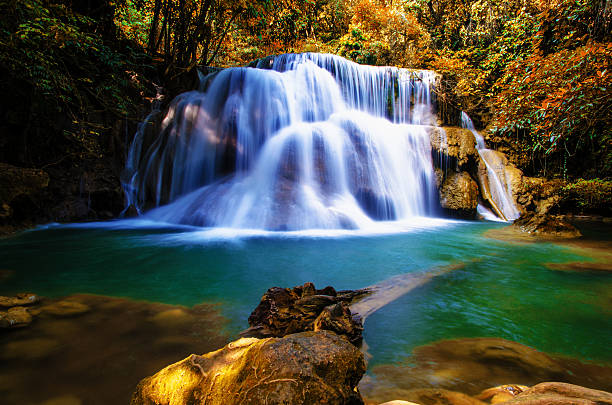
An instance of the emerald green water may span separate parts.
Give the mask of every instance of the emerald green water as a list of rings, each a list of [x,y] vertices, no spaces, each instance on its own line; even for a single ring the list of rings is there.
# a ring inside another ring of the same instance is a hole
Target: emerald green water
[[[248,326],[246,320],[264,292],[271,286],[291,287],[311,280],[319,288],[330,285],[338,289],[355,289],[371,285],[398,274],[426,271],[432,267],[465,261],[465,267],[440,276],[379,310],[366,320],[364,336],[372,356],[370,364],[390,363],[410,354],[414,347],[442,339],[464,337],[499,337],[519,342],[543,351],[606,363],[612,361],[612,275],[593,272],[563,272],[546,269],[544,263],[590,260],[552,243],[516,244],[485,238],[484,231],[505,225],[473,222],[452,222],[399,234],[377,235],[358,235],[256,234],[239,236],[189,228],[152,227],[116,222],[111,226],[55,226],[27,232],[0,241],[0,269],[13,271],[12,275],[0,282],[0,296],[29,290],[45,296],[57,297],[75,293],[91,293],[190,306],[203,302],[216,302],[229,320],[229,332],[234,334]]]

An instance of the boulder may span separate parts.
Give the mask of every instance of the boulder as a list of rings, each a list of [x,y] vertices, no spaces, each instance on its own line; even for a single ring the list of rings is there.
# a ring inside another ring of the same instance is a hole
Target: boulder
[[[293,289],[276,287],[270,288],[263,296],[260,303],[248,318],[250,328],[240,334],[244,337],[281,337],[293,333],[317,330],[331,330],[345,337],[351,342],[357,345],[361,343],[363,329],[360,320],[354,319],[347,304],[360,292],[350,291],[338,293],[330,286],[318,291],[312,283],[306,283]]]
[[[536,385],[519,394],[510,400],[503,403],[507,405],[589,405],[612,405],[612,393],[591,389],[576,385],[558,382],[545,382]]]
[[[476,210],[478,203],[478,186],[467,172],[455,173],[454,172],[446,177],[439,191],[441,205],[450,215],[467,218],[474,218],[476,215]]]
[[[219,350],[203,355],[192,355],[181,361],[167,367],[150,377],[143,379],[138,385],[131,401],[131,405],[148,404],[217,404],[221,405],[274,403],[279,404],[364,404],[356,386],[366,369],[363,354],[353,345],[329,331],[296,333],[280,338],[243,338],[231,343]]]
[[[40,298],[36,294],[30,293],[20,293],[14,297],[10,297],[0,296],[0,307],[8,308],[18,306],[26,306],[35,304],[39,302]]]
[[[28,325],[32,322],[32,317],[26,308],[22,307],[14,307],[5,312],[0,312],[0,328],[3,329],[17,328],[24,327]]]

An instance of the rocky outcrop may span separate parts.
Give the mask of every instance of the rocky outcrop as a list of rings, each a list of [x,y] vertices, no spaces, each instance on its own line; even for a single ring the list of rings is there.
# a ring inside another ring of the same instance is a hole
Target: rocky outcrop
[[[181,361],[165,368],[156,374],[143,380],[139,383],[131,401],[131,405],[148,404],[216,404],[220,405],[273,403],[278,404],[363,404],[362,399],[356,387],[366,369],[362,352],[344,339],[329,331],[297,333],[280,338],[243,338],[229,344],[220,350],[200,356],[192,355]]]
[[[497,192],[508,190],[510,191],[510,199],[509,203],[517,206],[516,198],[518,191],[522,186],[523,172],[508,161],[507,157],[502,153],[494,150],[486,149],[480,150],[478,168],[478,181],[480,188],[480,193],[483,200],[486,201],[498,217],[506,220],[515,219],[509,213],[517,213],[510,207],[504,207],[504,201],[499,201],[500,197],[490,188],[498,180],[502,189]],[[525,212],[524,208],[521,210],[519,205],[519,212]],[[496,180],[492,179],[491,176],[495,176]]]
[[[438,166],[444,169],[453,169],[454,171],[475,169],[478,159],[478,154],[476,148],[476,141],[473,134],[470,130],[456,127],[428,127],[431,145],[434,158],[439,155],[438,159],[446,160],[443,162],[439,162]]]
[[[438,187],[441,207],[449,216],[472,219],[476,217],[476,210],[478,203],[478,184],[474,181],[476,177],[479,157],[476,148],[476,141],[473,134],[470,130],[453,127],[428,127],[435,169],[436,183]]]
[[[318,291],[312,283],[306,283],[293,289],[276,287],[270,288],[263,296],[260,303],[248,318],[250,328],[240,334],[245,337],[281,337],[289,334],[306,331],[331,330],[339,335],[344,336],[352,343],[358,346],[361,342],[363,328],[360,321],[351,315],[348,305],[354,297],[367,292],[365,291],[345,291],[337,292],[330,286]]]
[[[440,200],[441,207],[451,215],[467,218],[475,218],[478,201],[478,186],[466,171],[458,173],[453,173],[447,176],[443,182],[439,190]]]
[[[536,212],[529,212],[523,215],[518,220],[514,222],[513,226],[519,229],[523,232],[530,235],[542,237],[567,238],[577,238],[581,236],[580,231],[574,226],[567,221],[563,215],[540,214]]]

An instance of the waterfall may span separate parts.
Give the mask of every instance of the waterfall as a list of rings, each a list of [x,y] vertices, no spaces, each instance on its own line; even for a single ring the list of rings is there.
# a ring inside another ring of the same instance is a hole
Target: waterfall
[[[288,54],[262,59],[253,67],[224,69],[206,77],[200,90],[183,93],[173,100],[157,137],[152,137],[143,130],[135,134],[123,179],[127,200],[139,213],[153,207],[144,216],[154,220],[203,226],[279,230],[358,228],[368,228],[376,221],[390,221],[435,215],[438,207],[428,130],[435,123],[433,87],[437,76],[432,71],[413,71],[390,67],[361,66],[332,54]]]
[[[476,130],[470,117],[463,111],[461,114],[462,123],[462,127],[468,129],[473,133],[477,143],[476,148],[486,168],[487,176],[486,184],[480,185],[486,188],[491,197],[490,200],[492,207],[499,217],[507,221],[511,221],[518,218],[520,214],[513,201],[510,178],[509,180],[504,166],[500,161],[499,157],[496,152],[487,148],[483,137]],[[486,209],[479,207],[479,213],[490,218],[490,213],[486,213]]]

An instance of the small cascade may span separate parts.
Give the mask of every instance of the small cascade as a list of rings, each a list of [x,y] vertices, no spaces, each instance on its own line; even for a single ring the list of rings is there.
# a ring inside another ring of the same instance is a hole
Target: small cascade
[[[305,53],[281,55],[260,60],[255,67],[226,69],[205,77],[201,91],[192,91],[181,94],[172,102],[157,137],[148,140],[144,130],[137,133],[132,143],[124,176],[124,188],[128,200],[140,213],[153,206],[145,215],[154,220],[203,226],[279,230],[347,228],[368,228],[375,221],[388,221],[435,215],[437,202],[429,136],[425,126],[435,123],[433,87],[437,76],[431,71],[413,71],[389,67],[362,66],[333,55]]]
[[[477,143],[476,148],[486,168],[486,181],[482,181],[483,194],[491,197],[487,199],[497,216],[506,221],[512,221],[518,218],[520,214],[513,200],[510,180],[498,152],[486,148],[484,139],[476,130],[470,117],[463,111],[461,114],[462,123],[462,127],[468,129],[473,133]],[[491,215],[486,213],[486,208],[479,206],[478,212],[486,218]]]

